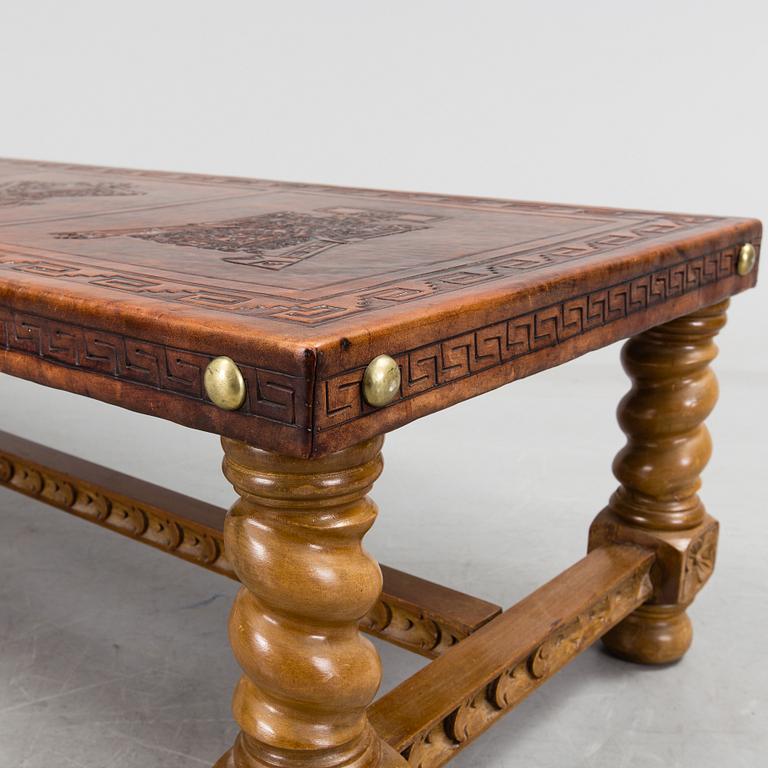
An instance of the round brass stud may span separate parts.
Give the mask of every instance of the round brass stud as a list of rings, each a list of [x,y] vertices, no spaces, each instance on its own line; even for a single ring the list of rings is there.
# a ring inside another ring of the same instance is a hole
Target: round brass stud
[[[743,276],[749,274],[755,266],[756,260],[756,250],[751,243],[746,243],[741,247],[737,263],[737,270],[738,274]]]
[[[370,362],[365,371],[363,379],[363,394],[367,403],[375,407],[382,407],[392,402],[399,392],[401,381],[400,369],[396,361],[388,355],[379,355]]]
[[[225,410],[236,410],[241,407],[245,400],[246,392],[246,385],[241,372],[233,360],[226,356],[221,356],[212,360],[206,368],[204,375],[204,385],[207,395],[214,404]]]

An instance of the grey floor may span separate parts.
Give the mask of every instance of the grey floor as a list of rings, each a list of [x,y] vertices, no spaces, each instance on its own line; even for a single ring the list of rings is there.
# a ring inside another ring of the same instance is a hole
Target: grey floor
[[[224,626],[235,584],[2,489],[0,529],[0,768],[175,768],[210,765],[233,739],[229,697],[238,673],[228,648]],[[615,661],[596,649],[589,650],[454,761],[454,766],[603,767],[753,768],[765,764],[768,747],[768,667],[765,662],[768,517],[765,491],[766,377],[725,367],[721,372],[722,400],[710,423],[717,451],[705,475],[704,499],[723,524],[717,574],[691,610],[697,636],[684,662],[664,670],[649,670]],[[613,419],[613,407],[626,386],[614,349],[490,394],[400,430],[387,438],[385,473],[373,492],[382,512],[366,543],[381,561],[506,605],[514,602],[582,556],[589,521],[611,492],[610,459],[622,441]],[[80,398],[2,377],[0,383],[4,428],[217,503],[227,504],[233,495],[217,470],[220,452],[215,438]],[[419,658],[382,644],[386,691],[421,665]]]

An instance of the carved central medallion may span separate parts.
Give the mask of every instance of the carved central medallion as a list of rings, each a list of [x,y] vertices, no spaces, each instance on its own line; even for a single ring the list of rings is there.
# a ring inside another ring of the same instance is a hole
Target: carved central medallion
[[[340,245],[428,228],[443,217],[383,210],[337,207],[308,212],[283,211],[222,221],[152,228],[136,228],[54,233],[55,237],[69,239],[92,239],[114,237],[129,237],[164,244],[197,248],[230,254],[221,258],[227,262],[270,270],[280,270]]]

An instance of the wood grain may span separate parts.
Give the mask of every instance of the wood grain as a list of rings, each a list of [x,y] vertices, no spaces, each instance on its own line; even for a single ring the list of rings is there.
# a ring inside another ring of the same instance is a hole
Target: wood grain
[[[647,599],[652,590],[648,574],[654,559],[653,553],[636,547],[611,546],[595,549],[586,557],[375,702],[369,710],[369,718],[379,734],[415,768],[434,768],[444,764],[625,616]]]
[[[366,711],[381,681],[380,661],[374,646],[359,633],[358,623],[375,604],[383,586],[377,562],[361,547],[362,539],[375,520],[377,509],[366,495],[382,469],[380,437],[320,460],[306,460],[279,456],[224,438],[224,471],[241,498],[229,509],[224,530],[227,551],[242,585],[230,618],[230,641],[244,674],[234,694],[233,711],[242,731],[235,745],[216,765],[238,768],[291,765],[360,768],[382,765],[382,753],[404,764],[381,740],[368,721]]]
[[[728,300],[659,326],[626,342],[621,356],[633,386],[618,406],[618,420],[628,440],[614,461],[614,473],[621,484],[605,510],[595,519],[590,534],[590,547],[598,547],[610,542],[636,543],[657,551],[653,599],[604,637],[605,646],[617,656],[641,663],[662,664],[679,660],[691,644],[692,628],[685,610],[714,570],[719,525],[706,511],[698,493],[701,484],[700,475],[711,457],[711,438],[704,422],[716,403],[718,392],[717,381],[710,365],[718,351],[713,339],[725,324]]]

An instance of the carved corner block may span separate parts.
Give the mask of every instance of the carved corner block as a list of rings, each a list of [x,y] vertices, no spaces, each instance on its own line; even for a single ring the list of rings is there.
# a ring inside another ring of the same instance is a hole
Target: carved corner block
[[[651,578],[654,590],[648,603],[658,605],[689,605],[711,576],[715,564],[719,527],[718,521],[709,515],[705,515],[703,521],[693,528],[675,531],[651,530],[630,526],[609,509],[604,509],[592,523],[589,535],[589,551],[610,544],[630,544],[653,550],[657,557],[651,572]]]

